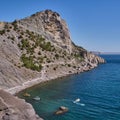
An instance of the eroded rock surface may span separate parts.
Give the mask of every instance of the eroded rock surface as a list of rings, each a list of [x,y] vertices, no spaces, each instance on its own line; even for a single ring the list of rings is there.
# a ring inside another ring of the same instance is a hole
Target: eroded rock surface
[[[18,98],[13,96],[10,94],[2,90],[0,90],[0,120],[44,120],[42,119],[38,116],[36,115],[34,110],[32,106],[24,101],[24,100]]]

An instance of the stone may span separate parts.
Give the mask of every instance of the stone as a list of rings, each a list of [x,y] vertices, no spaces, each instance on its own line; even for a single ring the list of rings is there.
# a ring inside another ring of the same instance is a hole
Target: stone
[[[58,107],[60,108],[54,113],[57,115],[63,114],[67,112],[68,112],[68,108],[63,106]]]
[[[26,97],[30,97],[30,94],[28,93],[24,93],[23,96]]]

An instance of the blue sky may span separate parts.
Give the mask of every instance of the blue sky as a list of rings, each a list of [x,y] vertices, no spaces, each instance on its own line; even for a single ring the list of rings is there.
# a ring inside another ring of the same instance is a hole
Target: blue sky
[[[12,21],[16,19],[20,19],[42,10],[49,9],[54,10],[52,11],[57,11],[66,21],[70,30],[72,40],[78,45],[79,45],[85,48],[90,51],[112,52],[120,52],[120,0],[1,0],[0,3],[0,21]]]

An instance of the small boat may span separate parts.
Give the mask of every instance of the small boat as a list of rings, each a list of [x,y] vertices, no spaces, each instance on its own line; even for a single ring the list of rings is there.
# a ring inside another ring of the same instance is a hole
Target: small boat
[[[41,99],[39,98],[41,97],[37,96],[32,99],[38,101]]]
[[[23,96],[26,97],[30,97],[30,94],[28,93],[24,93]]]
[[[73,100],[73,103],[77,103],[81,101],[80,100],[78,97],[74,102]]]

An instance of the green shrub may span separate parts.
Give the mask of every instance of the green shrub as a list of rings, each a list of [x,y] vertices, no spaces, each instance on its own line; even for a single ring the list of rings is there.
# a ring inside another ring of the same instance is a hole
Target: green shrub
[[[35,64],[33,59],[34,57],[33,56],[27,57],[26,57],[24,53],[21,57],[21,61],[23,62],[23,66],[27,68],[32,70],[39,71],[42,69],[42,65],[41,64],[37,65]]]
[[[43,63],[44,59],[43,57],[38,57],[38,59],[39,63]]]
[[[15,32],[18,28],[16,19],[12,24],[14,27]]]
[[[56,67],[55,67],[52,69],[56,71]]]
[[[71,67],[70,63],[69,65],[68,63],[68,67]]]
[[[29,47],[29,41],[26,39],[22,39],[21,42],[23,48],[25,48]]]
[[[4,28],[6,29],[10,29],[9,28],[8,24],[5,24]]]
[[[7,28],[7,32],[10,32],[9,28],[8,30]]]
[[[1,35],[5,34],[5,30],[0,30],[0,35]]]
[[[18,38],[18,39],[22,39],[23,37],[21,34]]]
[[[56,53],[55,56],[56,60],[57,59],[59,58],[59,54]]]
[[[38,55],[41,55],[41,52],[39,50]]]
[[[82,61],[85,59],[79,54],[74,54],[74,56],[77,60]]]

